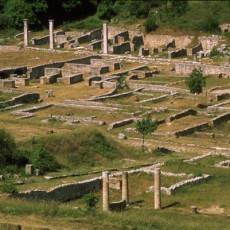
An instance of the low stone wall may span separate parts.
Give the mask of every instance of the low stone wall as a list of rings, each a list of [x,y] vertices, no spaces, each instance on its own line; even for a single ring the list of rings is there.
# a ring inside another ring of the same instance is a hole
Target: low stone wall
[[[188,110],[183,110],[182,112],[172,115],[167,119],[167,122],[172,122],[174,120],[179,119],[186,116],[193,115],[193,116],[197,114],[197,111],[192,109],[186,109]]]
[[[150,102],[155,103],[165,100],[168,98],[168,95],[164,95],[154,98],[152,98],[144,100],[137,102],[135,103],[139,104],[146,103]]]
[[[51,189],[47,191],[37,190],[33,190],[24,192],[14,193],[10,195],[10,197],[22,199],[33,200],[41,200],[54,201],[65,202],[79,198],[92,191],[96,189],[101,189],[102,187],[102,180],[101,176],[96,178],[92,179],[74,183],[64,184],[58,186]]]
[[[122,32],[121,32],[115,35],[113,39],[114,44],[115,43],[119,43],[119,44],[123,43],[127,41],[129,41],[129,32],[128,31],[124,31]]]
[[[217,125],[221,123],[226,122],[229,120],[230,120],[230,112],[224,114],[222,114],[218,116],[215,118],[211,119],[211,121],[210,121],[213,126]]]
[[[47,75],[49,76],[40,77],[40,84],[44,85],[47,84],[52,84],[57,83],[57,79],[60,78],[61,78],[61,74],[57,73],[59,74]]]
[[[161,187],[161,191],[166,194],[168,195],[172,195],[174,193],[179,189],[185,186],[193,184],[199,183],[203,181],[211,178],[211,176],[209,175],[204,175],[202,176],[193,178],[179,182],[167,188],[165,187]],[[150,191],[154,191],[154,186],[153,186],[149,188]]]
[[[20,50],[20,46],[14,46],[0,45],[0,51],[16,51]]]
[[[31,67],[28,67],[28,71],[29,71],[30,78],[38,78],[45,75],[45,68],[59,68],[59,69],[63,67],[65,63],[85,64],[90,64],[90,60],[93,59],[100,59],[101,57],[97,55],[93,55],[95,56],[90,56],[82,58],[73,59],[65,61],[59,62],[50,63],[48,64]],[[1,69],[0,72],[1,74]]]
[[[191,56],[202,50],[202,46],[201,43],[196,46],[191,48],[189,48],[185,49],[187,50],[187,55],[190,55]]]
[[[119,121],[112,123],[108,126],[108,130],[112,130],[112,129],[120,127],[133,123],[136,119],[132,118],[128,119],[127,119]]]
[[[175,135],[177,137],[183,136],[191,134],[196,131],[201,130],[202,130],[209,127],[208,123],[206,122],[204,123],[198,124],[191,127],[185,128],[185,129],[174,132],[173,135]]]
[[[112,53],[115,54],[123,54],[127,52],[131,52],[131,49],[130,42],[125,42],[119,45],[113,45],[112,48]]]
[[[156,91],[159,92],[159,91],[162,92],[167,92],[174,93],[178,92],[185,93],[189,93],[189,91],[187,90],[182,89],[178,88],[162,86],[158,85],[145,84],[129,83],[129,87],[130,89],[143,88],[146,90]]]
[[[45,36],[34,38],[32,38],[32,45],[37,45],[48,44],[49,42],[49,35],[45,35]]]
[[[226,107],[221,107],[228,104],[230,104],[230,100],[229,100],[218,104],[216,104],[212,106],[208,106],[207,110],[209,111],[207,112],[216,112],[220,111],[221,112],[225,112],[230,111],[230,108]]]
[[[102,33],[101,29],[98,29],[94,30],[82,36],[75,39],[76,42],[80,44],[84,43],[91,42],[91,41],[97,39],[95,40],[99,40],[101,39],[101,35]]]
[[[121,68],[121,62],[119,61],[115,61],[100,59],[91,59],[91,64],[94,66],[109,66],[110,70],[110,71],[117,70]]]
[[[58,78],[57,81],[59,83],[67,84],[68,85],[77,83],[83,81],[83,76],[80,72],[79,74],[71,75],[63,76],[62,78]]]
[[[4,102],[4,104],[11,105],[21,103],[34,103],[38,102],[38,101],[40,97],[39,93],[28,93],[15,97],[14,97],[10,100]]]
[[[16,84],[24,86],[28,86],[30,81],[30,79],[29,78],[25,78],[11,77],[10,79],[14,81],[15,81]]]
[[[109,204],[109,209],[112,211],[121,211],[126,208],[126,201],[124,200],[122,200],[118,202],[113,202]]]
[[[0,79],[0,87],[3,88],[15,88],[15,81],[14,80],[4,79]]]
[[[204,75],[219,75],[221,74],[224,75],[222,76],[227,78],[230,74],[230,67],[228,66],[219,66],[209,65],[205,65],[198,63],[175,63],[175,70],[177,74],[190,74],[193,70],[195,68],[201,68],[201,71],[202,69]]]
[[[183,48],[182,49],[175,51],[169,51],[168,53],[168,57],[169,59],[174,58],[185,56],[187,55],[187,50]]]
[[[3,79],[9,78],[11,74],[15,74],[19,75],[26,74],[27,72],[27,67],[25,66],[20,66],[22,67],[17,67],[1,68],[0,71],[0,78]]]
[[[87,78],[86,81],[87,86],[91,86],[93,81],[101,81],[102,77],[101,79],[101,76],[91,76]]]
[[[102,40],[98,40],[100,41],[93,42],[86,46],[87,48],[93,51],[96,50],[102,49]]]

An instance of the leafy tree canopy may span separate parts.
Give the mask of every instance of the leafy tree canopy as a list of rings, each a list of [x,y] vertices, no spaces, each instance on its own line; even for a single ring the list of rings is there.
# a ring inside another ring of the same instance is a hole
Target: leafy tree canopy
[[[186,85],[187,85],[189,89],[192,94],[198,94],[202,93],[203,89],[203,88],[206,84],[206,80],[203,75],[202,71],[199,69],[195,69],[197,68],[193,69],[192,73],[190,74],[186,80]]]

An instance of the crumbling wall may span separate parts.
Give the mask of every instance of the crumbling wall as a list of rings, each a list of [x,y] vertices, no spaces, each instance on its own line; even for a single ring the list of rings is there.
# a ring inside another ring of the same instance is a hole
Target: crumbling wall
[[[51,189],[47,191],[41,190],[32,190],[24,192],[14,193],[10,195],[10,197],[22,199],[33,200],[41,200],[54,201],[65,202],[79,198],[88,193],[96,189],[101,189],[102,187],[102,180],[101,176],[96,178],[92,179],[74,183],[64,184],[58,186]]]
[[[202,45],[201,43],[199,44],[198,45],[191,48],[187,48],[186,51],[187,49],[187,55],[191,55],[190,56],[195,54],[200,51],[203,50]]]
[[[187,54],[187,50],[183,48],[175,51],[169,51],[168,53],[168,57],[169,59],[174,58],[181,57],[182,56],[186,56]]]
[[[127,52],[131,52],[131,49],[130,42],[125,42],[119,45],[114,45],[112,46],[113,54],[123,54]]]

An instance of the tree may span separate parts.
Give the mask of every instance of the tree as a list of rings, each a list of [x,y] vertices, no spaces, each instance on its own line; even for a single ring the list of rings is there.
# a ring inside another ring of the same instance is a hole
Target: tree
[[[154,132],[157,128],[157,121],[152,121],[151,117],[150,116],[149,114],[147,117],[137,121],[136,128],[137,131],[142,134],[142,147],[144,147],[145,136],[152,132]]]
[[[204,85],[205,87],[206,85],[206,79],[204,77],[201,69],[195,69],[197,68],[193,69],[192,73],[190,74],[186,80],[186,84],[192,94],[198,94],[202,93]]]

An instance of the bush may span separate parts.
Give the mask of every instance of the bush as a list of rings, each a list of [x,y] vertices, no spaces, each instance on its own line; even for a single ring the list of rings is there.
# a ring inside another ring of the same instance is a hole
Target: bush
[[[90,30],[95,29],[101,26],[102,26],[102,21],[96,16],[91,16],[83,20],[79,21],[75,23],[74,24],[75,28],[79,29],[83,29]]]
[[[15,164],[16,162],[16,145],[14,140],[12,136],[7,132],[3,129],[0,129],[0,167],[4,167],[10,164]]]
[[[84,196],[83,197],[83,202],[85,206],[86,211],[91,211],[89,210],[95,209],[96,205],[98,202],[99,198],[92,192],[89,193]]]
[[[194,29],[199,30],[205,32],[210,32],[210,33],[214,32],[218,32],[220,31],[219,24],[218,20],[217,19],[212,17],[209,17],[205,19],[204,20],[197,23],[194,23],[193,26]]]
[[[32,149],[22,149],[21,152],[21,156],[28,159],[28,162],[32,164],[35,168],[39,168],[42,171],[53,171],[58,170],[56,169],[60,167],[59,165],[55,159],[48,150],[43,147],[43,146],[39,144],[34,144],[36,145],[32,146]]]
[[[156,19],[154,15],[152,14],[150,14],[147,18],[144,23],[145,32],[148,33],[153,31],[157,29],[157,27],[158,27],[156,23]]]

